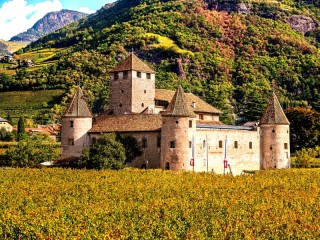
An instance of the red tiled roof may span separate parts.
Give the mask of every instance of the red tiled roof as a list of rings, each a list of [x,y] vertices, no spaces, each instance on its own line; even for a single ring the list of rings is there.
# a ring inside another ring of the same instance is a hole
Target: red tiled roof
[[[200,112],[211,113],[221,113],[221,111],[214,107],[209,104],[201,99],[197,96],[191,93],[185,93],[186,99],[190,107],[191,106],[193,110],[193,111],[197,113],[197,112],[202,113]],[[166,101],[169,103],[170,103],[175,93],[175,91],[171,90],[160,89],[156,89],[155,92],[155,99],[158,100]],[[193,104],[194,102],[196,106],[194,110],[193,108]]]
[[[126,59],[121,62],[110,71],[111,72],[131,71],[133,70],[147,73],[155,73],[155,71],[151,69],[148,65],[141,60],[135,55],[132,52]]]
[[[161,130],[162,124],[162,116],[159,114],[148,115],[146,114],[139,114],[117,115],[108,115],[102,114],[95,119],[92,129],[88,132],[92,133],[113,132],[126,132],[149,131],[157,131]]]
[[[286,124],[284,125],[290,124],[290,123],[285,115],[277,97],[275,93],[273,92],[272,96],[270,98],[266,109],[261,119],[260,120],[260,125],[263,124]]]
[[[93,117],[93,116],[85,99],[82,91],[80,87],[79,86],[75,93],[68,108],[63,116],[66,117]]]
[[[163,115],[166,116],[190,116],[194,117],[195,115],[194,111],[188,103],[184,92],[181,86],[179,86],[176,91],[170,102],[170,103],[167,109]]]

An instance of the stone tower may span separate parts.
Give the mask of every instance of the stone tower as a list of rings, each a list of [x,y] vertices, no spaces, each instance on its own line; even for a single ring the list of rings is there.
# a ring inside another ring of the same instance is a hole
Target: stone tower
[[[68,108],[65,113],[62,117],[61,140],[61,145],[62,149],[61,156],[62,158],[73,157],[80,157],[82,153],[83,148],[89,145],[89,137],[87,133],[92,127],[92,122],[93,116],[83,95],[83,92],[79,86],[76,91]]]
[[[128,57],[113,69],[110,74],[111,75],[110,90],[110,99],[109,110],[113,111],[114,114],[122,114],[143,113],[141,112],[153,114],[154,112],[155,84],[155,72],[135,55],[132,52]]]
[[[181,86],[179,86],[174,95],[170,103],[166,112],[162,116],[163,121],[161,135],[161,169],[182,170],[192,170],[192,167],[190,163],[191,159],[191,148],[190,144],[192,144],[193,137],[196,127],[196,116],[191,107],[187,102],[184,92]]]
[[[290,124],[284,113],[282,108],[275,93],[273,93],[269,100],[267,107],[260,121],[261,153],[261,169],[273,169],[290,168],[290,149],[289,126]]]

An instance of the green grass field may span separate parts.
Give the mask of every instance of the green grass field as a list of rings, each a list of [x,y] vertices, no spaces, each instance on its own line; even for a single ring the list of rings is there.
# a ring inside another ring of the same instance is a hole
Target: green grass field
[[[60,104],[62,97],[65,93],[65,90],[38,90],[34,91],[22,91],[4,92],[0,92],[0,112],[5,119],[8,112],[15,123],[16,123],[19,117],[23,115],[28,116],[35,116],[40,114],[46,108],[51,108],[55,104]]]
[[[51,169],[1,169],[0,174],[0,239],[7,239],[319,239],[320,235],[320,169],[297,169],[261,171],[252,176],[224,176],[205,173],[177,172],[157,170],[140,170],[102,171]]]

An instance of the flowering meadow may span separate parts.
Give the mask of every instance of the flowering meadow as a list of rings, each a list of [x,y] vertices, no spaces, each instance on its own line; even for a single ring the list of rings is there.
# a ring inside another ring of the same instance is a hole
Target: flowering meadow
[[[203,173],[181,172],[154,170],[91,171],[86,170],[52,169],[0,169],[0,239],[320,239],[320,169],[297,169],[261,171],[253,175],[237,176],[226,176]]]

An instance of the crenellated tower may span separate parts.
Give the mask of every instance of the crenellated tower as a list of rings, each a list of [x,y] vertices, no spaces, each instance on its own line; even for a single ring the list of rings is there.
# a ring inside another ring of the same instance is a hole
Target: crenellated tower
[[[89,137],[87,133],[92,127],[92,122],[93,116],[85,99],[82,91],[79,86],[74,95],[70,104],[65,113],[62,117],[61,138],[61,158],[74,157],[80,157],[82,153],[83,148],[89,145]]]
[[[192,108],[188,104],[183,90],[181,86],[179,86],[174,95],[168,107],[166,112],[162,114],[163,124],[162,122],[161,141],[161,169],[180,170],[192,170],[192,167],[190,163],[191,159],[192,143],[196,127],[196,116]]]
[[[110,84],[110,100],[109,109],[115,114],[149,113],[150,114],[154,113],[155,85],[155,72],[135,55],[132,52],[128,57],[113,69],[110,74],[111,79]]]
[[[261,153],[261,169],[273,169],[290,168],[290,138],[289,127],[290,123],[285,115],[281,106],[275,93],[274,92],[270,98],[266,109],[260,121]]]

